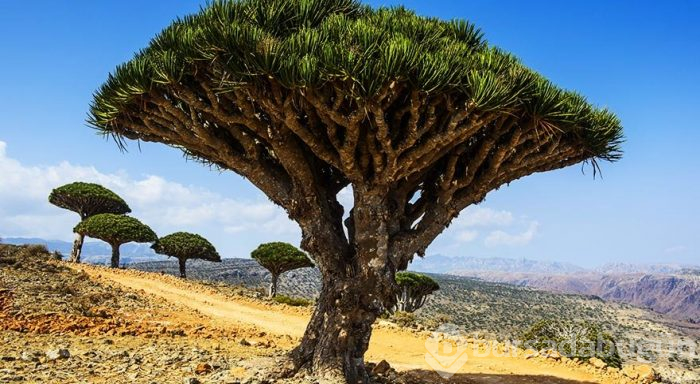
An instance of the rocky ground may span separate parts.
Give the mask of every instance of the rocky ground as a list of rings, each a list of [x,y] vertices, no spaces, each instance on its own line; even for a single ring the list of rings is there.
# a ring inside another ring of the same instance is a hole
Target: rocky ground
[[[115,271],[100,267],[76,266],[50,259],[50,255],[37,248],[8,248],[0,244],[0,383],[262,383],[266,371],[297,343],[307,321],[310,309],[293,307],[262,300],[257,292],[229,286],[215,286],[185,281],[171,276],[133,271]],[[403,329],[390,322],[376,326],[368,355],[368,368],[376,383],[406,383],[522,384],[651,383],[657,376],[649,366],[628,366],[621,370],[606,367],[597,361],[575,361],[549,352],[517,351],[517,356],[509,358],[477,356],[476,352],[486,348],[490,342],[483,340],[468,340],[475,352],[469,352],[469,362],[447,382],[426,366],[424,345],[429,333]],[[280,382],[309,384],[317,381],[303,374]]]

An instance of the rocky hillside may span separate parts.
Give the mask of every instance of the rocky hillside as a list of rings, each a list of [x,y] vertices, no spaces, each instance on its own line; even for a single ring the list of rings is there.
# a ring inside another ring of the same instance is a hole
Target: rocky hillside
[[[631,304],[643,308],[647,308],[677,320],[693,323],[700,323],[700,275],[690,274],[600,274],[592,273],[548,275],[529,273],[506,273],[494,271],[461,271],[459,275],[491,281],[511,284],[555,292],[580,294],[597,296],[605,300]]]
[[[212,282],[221,282],[233,285],[241,285],[264,292],[270,282],[270,274],[255,261],[251,259],[223,259],[221,263],[216,263],[197,260],[191,260],[187,262],[187,273],[188,277],[196,280]],[[320,274],[315,268],[305,268],[283,273],[279,281],[278,292],[285,295],[307,298],[316,298],[320,287]],[[179,276],[179,266],[175,259],[165,261],[145,262],[130,264],[126,267],[151,272],[156,272]]]

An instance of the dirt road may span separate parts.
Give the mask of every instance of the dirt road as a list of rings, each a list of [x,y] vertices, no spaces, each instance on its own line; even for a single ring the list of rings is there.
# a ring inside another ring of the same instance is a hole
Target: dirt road
[[[125,270],[115,270],[91,266],[75,266],[83,270],[94,279],[111,281],[131,290],[143,292],[196,311],[210,318],[212,323],[218,325],[231,325],[251,327],[270,333],[301,338],[308,320],[308,313],[283,306],[273,306],[243,298],[234,298],[218,294],[212,290],[203,289],[201,285],[184,281],[168,276]],[[607,381],[583,368],[519,357],[498,357],[491,355],[483,356],[470,348],[466,352],[466,360],[451,382],[492,384],[497,383],[545,383],[562,384],[603,383]],[[387,360],[395,369],[415,371],[419,375],[434,375],[432,367],[426,361],[426,336],[387,327],[379,327],[373,331],[371,344],[366,357],[369,361]],[[463,362],[464,358],[451,365],[449,359],[441,360],[448,371]]]

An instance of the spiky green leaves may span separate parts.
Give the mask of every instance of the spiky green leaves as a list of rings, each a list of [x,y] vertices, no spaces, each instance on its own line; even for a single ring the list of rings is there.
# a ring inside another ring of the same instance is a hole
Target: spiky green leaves
[[[422,274],[410,272],[398,272],[395,277],[397,285],[401,288],[409,288],[413,291],[425,295],[432,293],[440,288],[437,282],[428,276]]]
[[[130,242],[155,242],[158,238],[151,228],[132,217],[121,215],[105,213],[92,216],[81,222],[74,228],[74,232],[87,236],[102,240],[114,246]]]
[[[112,191],[100,185],[92,183],[75,182],[53,189],[48,198],[50,203],[59,207],[73,211],[80,215],[82,219],[93,215],[102,213],[125,214],[131,212],[131,210],[125,201]]]
[[[257,261],[262,266],[274,274],[280,274],[290,270],[307,267],[313,267],[314,265],[305,253],[290,244],[282,242],[263,243],[251,253],[251,257]]]
[[[180,259],[199,259],[216,262],[220,262],[221,258],[215,248],[210,242],[200,235],[184,232],[177,232],[158,239],[151,247],[156,253],[171,256]]]
[[[160,34],[132,60],[120,66],[96,94],[91,110],[90,122],[108,134],[114,132],[111,126],[126,109],[138,108],[139,97],[157,88],[190,83],[201,76],[208,76],[220,93],[244,86],[266,86],[269,78],[291,89],[308,87],[321,88],[332,83],[335,88],[340,87],[352,98],[370,98],[389,83],[400,82],[425,94],[449,94],[470,98],[460,108],[469,104],[474,111],[515,114],[534,121],[545,131],[556,129],[574,134],[586,145],[591,157],[615,160],[620,158],[621,124],[606,111],[596,109],[575,95],[559,89],[523,65],[509,54],[487,46],[480,31],[472,24],[463,20],[446,21],[419,16],[403,7],[371,9],[351,0],[242,0],[238,1],[214,1],[198,13],[177,20]]]

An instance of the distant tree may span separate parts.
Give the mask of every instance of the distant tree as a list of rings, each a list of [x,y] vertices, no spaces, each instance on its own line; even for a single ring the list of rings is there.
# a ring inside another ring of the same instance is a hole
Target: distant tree
[[[521,335],[525,348],[531,348],[536,350],[553,349],[561,354],[571,358],[587,359],[595,357],[600,359],[610,366],[621,369],[622,360],[618,352],[616,343],[612,336],[604,331],[599,324],[591,322],[546,319],[536,323]]]
[[[130,213],[131,209],[124,200],[115,193],[108,189],[100,185],[92,183],[75,182],[53,189],[48,198],[50,203],[59,207],[73,211],[79,214],[82,221],[94,215],[103,213],[122,214]],[[70,258],[71,262],[80,262],[82,247],[84,239],[83,235],[76,233]]]
[[[396,298],[396,304],[393,311],[409,312],[413,312],[422,307],[426,302],[430,294],[439,289],[439,284],[434,280],[426,275],[410,272],[398,272],[396,275],[396,281],[399,288]]]
[[[119,265],[119,248],[121,244],[132,242],[154,242],[158,240],[157,236],[152,229],[135,218],[123,215],[111,214],[99,214],[87,218],[77,225],[74,229],[75,232],[85,236],[96,238],[104,241],[112,246],[111,268],[117,268]]]
[[[215,248],[210,242],[200,235],[184,232],[177,232],[158,239],[151,247],[156,253],[171,256],[177,258],[179,262],[180,274],[181,278],[186,278],[186,261],[189,259],[199,259],[214,262],[221,262],[221,258]]]
[[[269,290],[269,296],[274,297],[277,292],[278,279],[281,274],[288,271],[300,268],[313,267],[314,265],[305,253],[290,244],[282,242],[263,243],[251,253],[251,257],[271,273],[271,282]]]

